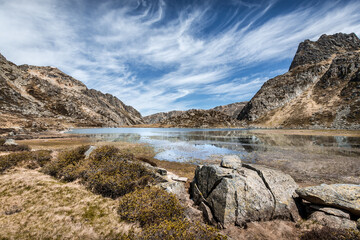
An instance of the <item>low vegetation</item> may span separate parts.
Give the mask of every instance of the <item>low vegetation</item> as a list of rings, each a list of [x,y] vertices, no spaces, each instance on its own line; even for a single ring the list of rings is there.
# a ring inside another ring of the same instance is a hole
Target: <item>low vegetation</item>
[[[154,187],[137,190],[122,197],[119,201],[119,208],[118,212],[121,218],[122,219],[131,222],[139,222],[141,226],[146,226],[155,224],[159,224],[165,220],[169,221],[176,220],[180,218],[184,217],[184,209],[179,202],[175,195],[169,193],[164,190]]]
[[[140,147],[133,149],[120,149],[113,146],[101,146],[94,150],[89,156],[85,158],[85,153],[90,146],[82,146],[74,149],[61,152],[56,158],[51,159],[51,151],[39,151],[15,153],[0,157],[0,168],[2,172],[15,166],[28,168],[32,169],[42,167],[41,171],[63,181],[57,181],[36,171],[19,168],[9,171],[2,177],[11,178],[0,184],[1,195],[0,202],[6,203],[1,207],[7,217],[0,217],[0,224],[6,229],[1,232],[4,236],[13,236],[19,239],[36,238],[65,238],[69,236],[77,238],[101,239],[124,239],[128,240],[143,239],[227,239],[219,234],[217,229],[198,223],[194,223],[185,218],[185,209],[175,195],[169,193],[155,186],[158,180],[153,172],[146,167],[143,162],[154,166],[153,152],[148,149]],[[9,221],[16,222],[16,229],[24,229],[24,231],[13,230]],[[77,179],[82,185],[72,182]]]
[[[212,227],[199,223],[195,223],[191,222],[185,218],[184,208],[180,203],[176,196],[156,187],[148,187],[143,189],[135,191],[119,198],[119,203],[118,212],[122,220],[133,223],[139,223],[142,228],[143,226],[143,231],[133,235],[128,235],[129,239],[150,239],[177,240],[181,240],[185,239],[190,240],[215,240],[227,239],[226,237],[218,233],[219,231]]]
[[[227,237],[219,233],[218,230],[210,226],[199,223],[193,223],[186,219],[180,219],[173,221],[165,220],[159,224],[153,225],[145,229],[142,233],[137,236],[137,239],[146,240],[157,240],[159,239],[166,240],[223,240],[227,239]]]
[[[111,146],[103,146],[93,151],[89,158],[85,158],[84,154],[89,147],[87,146],[82,146],[73,150],[62,152],[57,159],[45,166],[43,171],[46,173],[66,181],[72,181],[79,178],[87,187],[95,193],[101,194],[106,197],[116,198],[146,186],[155,180],[151,171],[135,160],[134,155],[129,153],[126,151],[122,151],[115,147]]]
[[[6,141],[6,139],[4,138],[0,138],[0,152],[8,152],[25,151],[29,151],[30,149],[31,148],[27,145],[22,144],[16,145],[4,145]]]
[[[10,168],[17,166],[21,166],[33,169],[44,166],[47,163],[51,160],[51,151],[41,150],[40,151],[24,152],[17,153],[13,153],[6,155],[0,156],[0,173],[1,173]]]
[[[320,229],[315,229],[308,232],[304,234],[300,237],[300,240],[360,240],[360,232],[355,230],[347,229],[335,229],[327,227],[324,227]]]
[[[118,201],[98,195],[94,194],[81,185],[70,182],[61,182],[49,176],[34,170],[22,168],[16,168],[10,170],[5,174],[0,175],[0,239],[110,239],[122,239],[134,225],[124,222],[120,222],[117,212]]]

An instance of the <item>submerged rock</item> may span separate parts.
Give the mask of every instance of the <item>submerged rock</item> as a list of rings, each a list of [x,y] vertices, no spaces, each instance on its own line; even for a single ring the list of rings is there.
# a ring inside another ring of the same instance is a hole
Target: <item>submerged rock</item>
[[[241,161],[231,162],[236,164],[232,168],[228,168],[229,164],[222,163],[223,167],[214,165],[204,166],[198,166],[196,170],[194,179],[191,185],[191,194],[193,199],[196,204],[207,205],[211,211],[214,219],[224,227],[233,225],[244,226],[247,222],[256,221],[269,220],[277,218],[288,219],[294,219],[297,212],[292,196],[295,190],[298,186],[290,176],[281,172],[258,166],[244,164],[241,168]]]
[[[312,203],[327,206],[343,209],[360,218],[360,185],[346,184],[331,184],[333,185],[322,184],[322,185],[303,188],[297,189],[296,192],[300,197]]]

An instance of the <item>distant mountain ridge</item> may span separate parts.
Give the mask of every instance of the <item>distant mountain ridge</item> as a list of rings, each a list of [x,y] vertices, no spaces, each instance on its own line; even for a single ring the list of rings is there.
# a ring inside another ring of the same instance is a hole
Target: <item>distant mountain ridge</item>
[[[126,126],[143,123],[141,114],[134,108],[126,105],[117,98],[109,94],[104,94],[99,91],[93,89],[89,89],[81,82],[53,67],[41,67],[25,65],[18,66],[11,62],[6,60],[0,53],[0,117],[3,127],[9,126],[51,128],[78,127],[82,126],[113,127]]]
[[[317,42],[306,40],[300,44],[288,72],[284,74],[268,80],[242,110],[238,116],[238,120],[246,122],[250,125],[265,127],[312,128],[330,128],[353,129],[360,129],[360,40],[354,33],[348,34],[339,33],[332,35],[322,35]]]
[[[161,118],[160,121],[156,123],[161,127],[170,127],[193,128],[215,128],[222,127],[220,128],[235,127],[239,127],[242,123],[236,119],[225,114],[219,111],[216,111],[212,109],[208,110],[196,109],[191,109],[186,111],[178,112],[170,117]]]
[[[197,127],[214,127],[219,126],[226,127],[239,126],[240,124],[236,119],[236,118],[241,110],[246,104],[248,102],[238,102],[226,105],[218,106],[214,108],[206,110],[200,109],[192,109],[185,111],[178,111],[162,112],[143,117],[144,121],[148,124],[159,124],[165,126]]]

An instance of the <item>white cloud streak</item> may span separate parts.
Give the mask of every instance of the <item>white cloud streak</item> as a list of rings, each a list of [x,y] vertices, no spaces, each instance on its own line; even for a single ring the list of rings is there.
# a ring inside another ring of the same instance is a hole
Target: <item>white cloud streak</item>
[[[259,4],[251,4],[245,1],[232,1],[236,8],[231,16],[216,28],[216,32],[202,32],[219,17],[210,6],[196,5],[179,9],[175,17],[168,16],[169,1],[161,0],[157,2],[141,1],[134,5],[134,1],[124,1],[121,7],[115,7],[116,0],[97,4],[96,8],[90,7],[86,1],[35,0],[31,1],[19,0],[8,1],[0,0],[0,51],[4,56],[18,64],[49,65],[55,66],[85,83],[90,87],[116,95],[127,104],[131,105],[141,111],[144,115],[157,112],[196,107],[198,100],[196,94],[208,95],[209,100],[214,95],[233,101],[248,100],[272,74],[265,73],[245,79],[237,77],[244,70],[287,59],[292,58],[299,42],[307,38],[314,40],[324,33],[331,34],[338,32],[360,32],[360,4],[355,1],[344,4],[340,2],[308,6],[286,13],[278,13],[271,18],[265,17],[278,2],[272,1],[264,1]],[[247,13],[239,17],[240,11],[245,8]],[[67,7],[74,6],[74,10]]]

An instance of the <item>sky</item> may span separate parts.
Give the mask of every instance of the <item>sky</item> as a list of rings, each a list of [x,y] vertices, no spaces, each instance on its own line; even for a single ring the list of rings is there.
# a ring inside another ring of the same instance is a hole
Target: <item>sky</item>
[[[268,79],[287,72],[299,44],[306,39],[316,40],[323,34],[333,34],[339,32],[360,34],[360,1],[306,0],[180,0],[0,0],[0,53],[16,64],[25,64],[43,66],[53,66],[81,81],[91,88],[115,95],[126,104],[135,107],[144,116],[158,112],[196,108],[207,109],[220,105],[250,100],[263,84]]]

